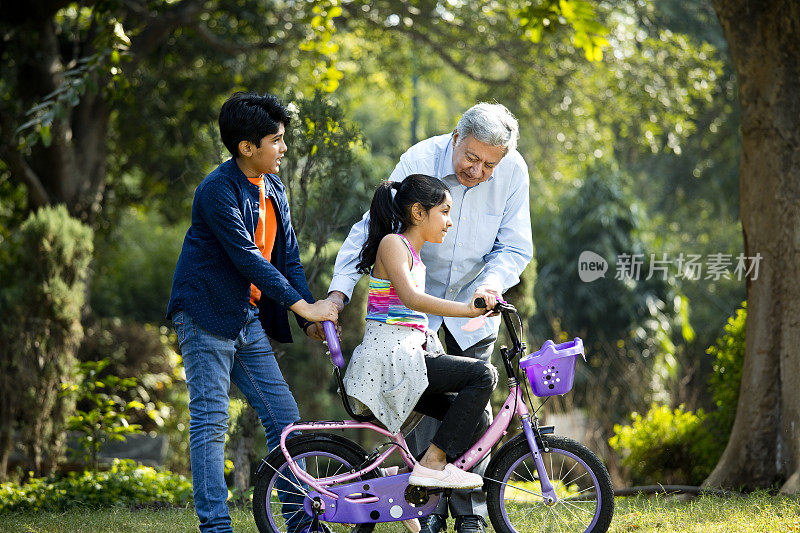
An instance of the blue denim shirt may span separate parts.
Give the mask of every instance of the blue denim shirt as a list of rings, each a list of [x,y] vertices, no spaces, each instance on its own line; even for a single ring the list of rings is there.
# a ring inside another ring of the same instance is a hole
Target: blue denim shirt
[[[263,292],[259,305],[261,323],[269,336],[278,342],[292,342],[286,309],[301,299],[314,303],[299,256],[299,246],[291,223],[288,202],[283,184],[276,175],[268,174],[265,181],[266,196],[272,198],[276,211],[277,230],[271,260],[264,258],[255,243],[254,234],[258,219],[259,187],[248,180],[231,158],[219,166],[206,177],[196,189],[192,207],[191,225],[186,235],[174,275],[167,316],[178,310],[186,311],[200,327],[229,339],[235,339],[245,324],[249,303],[251,282]],[[299,326],[304,327],[310,323],[297,315]]]

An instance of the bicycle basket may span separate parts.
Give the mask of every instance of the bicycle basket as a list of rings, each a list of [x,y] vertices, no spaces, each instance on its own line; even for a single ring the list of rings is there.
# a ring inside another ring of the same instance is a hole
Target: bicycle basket
[[[582,340],[576,337],[573,341],[560,344],[556,344],[551,340],[546,341],[540,350],[531,354],[520,360],[520,367],[524,370],[536,396],[542,397],[566,394],[570,391],[573,385],[576,361],[579,353],[585,359],[584,349]]]

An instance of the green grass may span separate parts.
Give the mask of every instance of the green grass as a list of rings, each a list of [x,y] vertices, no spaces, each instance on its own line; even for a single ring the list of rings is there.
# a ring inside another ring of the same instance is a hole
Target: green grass
[[[800,532],[800,498],[773,496],[763,493],[756,493],[743,498],[721,498],[706,496],[685,501],[661,496],[653,497],[617,498],[615,516],[610,532],[615,533],[629,532],[680,533],[767,533]],[[75,510],[63,513],[25,513],[0,515],[0,529],[4,532],[77,532],[197,532],[198,523],[192,508],[151,511],[147,510],[133,511],[125,507],[101,511]],[[249,509],[237,508],[232,511],[234,529],[238,532],[256,532]],[[398,524],[382,524],[375,528],[377,533],[404,533],[404,529]],[[528,530],[532,533],[537,531],[534,523]]]

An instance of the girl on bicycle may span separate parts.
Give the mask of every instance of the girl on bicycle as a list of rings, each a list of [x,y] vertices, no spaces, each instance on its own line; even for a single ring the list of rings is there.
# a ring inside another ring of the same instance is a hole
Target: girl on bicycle
[[[425,267],[418,254],[425,243],[442,243],[452,223],[449,214],[452,202],[449,190],[441,180],[415,173],[400,182],[384,182],[378,188],[371,203],[368,237],[361,251],[358,272],[370,274],[366,324],[363,342],[355,349],[344,378],[346,392],[364,412],[367,408],[390,432],[397,433],[413,410],[443,421],[427,450],[415,465],[409,480],[412,485],[460,489],[482,487],[482,476],[461,470],[449,463],[466,451],[478,435],[485,431],[489,421],[483,412],[498,378],[493,365],[476,359],[446,355],[436,335],[427,328],[427,314],[445,316],[474,317],[486,312],[473,306],[475,298],[482,297],[489,309],[495,305],[495,297],[482,291],[476,292],[469,304],[436,298],[425,293]]]

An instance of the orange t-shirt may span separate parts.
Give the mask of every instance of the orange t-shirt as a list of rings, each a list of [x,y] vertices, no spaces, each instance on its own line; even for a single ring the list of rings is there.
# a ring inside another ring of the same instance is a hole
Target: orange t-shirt
[[[263,175],[257,178],[247,178],[251,183],[258,185],[260,190],[259,209],[259,216],[255,232],[255,243],[258,248],[264,257],[269,261],[273,250],[277,229],[277,221],[273,202],[271,198],[266,198],[264,178]],[[261,292],[255,285],[251,284],[250,304],[256,305],[261,296]]]

